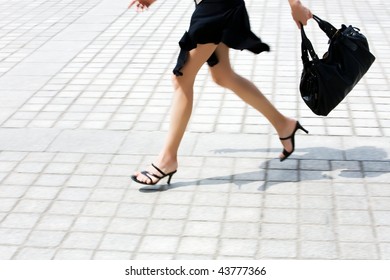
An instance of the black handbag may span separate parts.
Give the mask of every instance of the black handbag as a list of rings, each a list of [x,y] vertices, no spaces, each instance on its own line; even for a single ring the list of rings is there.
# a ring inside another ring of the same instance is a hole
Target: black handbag
[[[328,50],[320,60],[316,54],[310,41],[307,37],[304,30],[303,25],[301,25],[303,70],[301,75],[300,88],[301,97],[310,109],[317,115],[327,116],[347,95],[359,81],[371,66],[375,59],[374,55],[370,52],[368,42],[365,36],[358,31],[360,31],[357,27],[343,25],[338,30],[328,22],[321,19],[313,14],[313,18],[329,38],[329,46]]]

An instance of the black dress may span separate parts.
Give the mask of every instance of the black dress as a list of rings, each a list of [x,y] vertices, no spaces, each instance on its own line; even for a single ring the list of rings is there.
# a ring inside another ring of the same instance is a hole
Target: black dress
[[[197,44],[202,44],[211,43],[218,44],[222,42],[230,48],[241,50],[246,49],[256,54],[270,50],[269,46],[261,41],[250,29],[249,17],[243,0],[202,0],[196,7],[191,19],[189,30],[184,34],[179,43],[181,49],[178,57],[177,64],[172,72],[177,76],[183,76],[181,70],[187,60],[189,51],[196,48]],[[218,58],[214,52],[207,61],[208,65],[212,67],[218,63]]]

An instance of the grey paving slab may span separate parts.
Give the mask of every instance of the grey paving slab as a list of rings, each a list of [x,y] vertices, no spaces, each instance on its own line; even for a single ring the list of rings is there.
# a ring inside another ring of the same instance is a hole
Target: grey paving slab
[[[52,141],[56,138],[60,131],[55,130],[33,129],[0,129],[1,138],[0,139],[0,149],[7,151],[45,151]]]
[[[65,131],[62,131],[58,137],[53,141],[48,150],[54,152],[65,152],[76,153],[80,152],[95,153],[108,153],[112,154],[117,152],[126,135],[126,132],[105,131],[93,130],[94,131],[87,130],[69,130]]]

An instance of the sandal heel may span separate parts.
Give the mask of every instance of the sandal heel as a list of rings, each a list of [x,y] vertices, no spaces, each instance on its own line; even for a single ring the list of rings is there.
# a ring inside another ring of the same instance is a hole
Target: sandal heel
[[[284,156],[285,157],[281,157],[280,160],[281,162],[285,160],[294,152],[295,148],[295,134],[298,129],[300,129],[306,133],[307,134],[309,133],[308,130],[306,130],[297,120],[295,128],[293,132],[290,136],[283,138],[278,138],[283,141],[284,140],[291,140],[292,145],[292,149],[289,153],[286,149],[283,149],[282,153]]]
[[[300,129],[306,133],[307,134],[310,132],[304,128],[298,121],[297,124],[298,129]]]
[[[171,180],[173,176],[176,172],[177,171],[172,172],[166,175],[169,176],[168,179],[167,184],[170,185],[171,181]]]

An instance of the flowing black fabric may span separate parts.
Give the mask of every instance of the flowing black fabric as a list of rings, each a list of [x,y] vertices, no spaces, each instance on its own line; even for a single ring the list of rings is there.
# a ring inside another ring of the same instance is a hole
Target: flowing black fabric
[[[179,42],[180,51],[176,66],[173,71],[176,76],[180,76],[184,75],[181,71],[187,60],[189,51],[196,48],[197,44],[202,44],[211,43],[218,44],[222,42],[230,48],[241,50],[246,49],[256,54],[270,50],[269,46],[261,41],[262,40],[251,31],[249,19],[244,0],[204,0],[197,5],[191,19],[189,30],[183,36]],[[215,66],[218,62],[218,58],[214,52],[207,61],[209,66]]]

